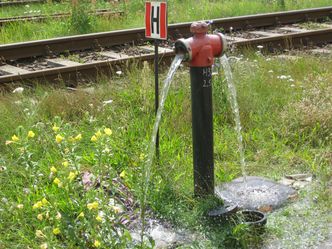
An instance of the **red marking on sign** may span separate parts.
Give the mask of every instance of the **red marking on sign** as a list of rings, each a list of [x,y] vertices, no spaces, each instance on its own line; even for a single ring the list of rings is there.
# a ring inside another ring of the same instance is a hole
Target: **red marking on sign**
[[[160,33],[161,39],[167,39],[167,11],[167,7],[166,3],[161,3],[160,6],[160,31],[161,29]]]
[[[151,37],[151,4],[150,2],[146,2],[145,7],[146,5],[145,11],[146,9],[145,14],[145,24],[146,28],[145,33],[146,37]]]
[[[145,34],[147,38],[162,39],[164,40],[167,39],[167,4],[164,2],[146,2],[145,5],[145,28],[146,26]]]

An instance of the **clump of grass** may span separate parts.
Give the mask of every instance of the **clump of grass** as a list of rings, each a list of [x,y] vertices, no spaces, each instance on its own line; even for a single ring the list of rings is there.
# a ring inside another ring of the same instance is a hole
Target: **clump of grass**
[[[71,30],[75,33],[83,34],[91,32],[93,29],[95,18],[94,14],[91,13],[91,5],[84,1],[72,7],[71,15],[70,20],[70,24]]]
[[[332,128],[332,87],[331,87],[328,79],[318,82],[313,82],[309,79],[308,84],[314,84],[311,88],[304,90],[305,93],[300,100],[289,104],[285,109],[281,116],[285,123],[287,124],[288,128],[285,135],[294,136],[300,130],[301,136],[305,137],[306,141],[311,143],[316,146],[319,146],[326,143],[331,140],[332,136],[331,132]]]

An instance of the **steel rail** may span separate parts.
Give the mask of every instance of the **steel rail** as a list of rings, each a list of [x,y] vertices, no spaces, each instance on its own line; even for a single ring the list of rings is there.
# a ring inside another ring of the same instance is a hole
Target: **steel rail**
[[[75,82],[80,79],[91,79],[100,74],[112,74],[115,70],[115,68],[126,65],[131,61],[153,61],[154,57],[154,54],[147,54],[149,55],[136,56],[125,59],[111,59],[106,61],[83,64],[82,65],[67,67],[61,67],[15,75],[10,75],[0,76],[0,84],[15,82],[25,82],[25,83],[43,80],[55,81],[57,80],[67,82]],[[258,38],[245,41],[237,41],[232,44],[238,49],[246,49],[255,48],[259,45],[262,45],[267,50],[300,48],[304,46],[320,45],[332,42],[332,28],[328,29],[324,29],[312,31],[289,34],[282,35],[278,35],[271,37]],[[165,59],[174,57],[174,52],[168,52],[161,55]]]
[[[146,41],[144,28],[136,28],[134,29],[96,33],[51,39],[17,43],[4,45],[0,45],[0,57],[3,60],[12,60],[31,57],[48,55],[53,53],[56,54],[66,51],[74,51],[90,49],[98,47],[109,47],[126,43],[133,43],[142,41]],[[216,19],[212,20],[212,29],[222,29],[226,32],[230,30],[242,30],[280,25],[291,24],[299,22],[320,20],[328,18],[332,18],[332,6],[327,7],[309,9],[254,15],[249,15],[236,17]],[[189,35],[189,29],[191,22],[173,24],[169,26],[169,35],[171,41]]]

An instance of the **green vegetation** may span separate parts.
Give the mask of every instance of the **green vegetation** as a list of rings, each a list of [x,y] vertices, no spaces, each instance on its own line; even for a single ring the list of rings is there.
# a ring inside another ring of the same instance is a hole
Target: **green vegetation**
[[[154,118],[153,83],[153,73],[146,64],[142,69],[134,67],[123,75],[110,79],[101,77],[93,90],[83,91],[87,86],[83,85],[75,92],[60,86],[56,88],[40,85],[26,89],[22,94],[2,93],[0,100],[1,127],[0,132],[0,218],[0,248],[53,248],[134,248],[127,229],[121,225],[121,221],[140,209],[136,202],[142,198],[142,170],[144,166]],[[265,176],[277,180],[287,173],[312,173],[315,178],[310,190],[300,190],[300,205],[292,205],[270,215],[265,237],[281,239],[281,248],[304,248],[317,242],[325,236],[331,205],[331,196],[329,184],[331,180],[332,94],[331,86],[332,74],[331,58],[317,57],[305,55],[293,61],[264,57],[259,54],[249,54],[232,64],[237,87],[249,175]],[[201,200],[193,198],[190,97],[189,78],[186,68],[177,72],[167,100],[161,128],[161,155],[159,164],[154,164],[147,198],[149,210],[179,227],[184,228],[200,235],[190,248],[254,248],[255,244],[262,243],[262,238],[241,224],[213,224],[205,217],[207,210],[221,203],[215,199]],[[223,75],[214,77],[214,120],[216,179],[217,183],[229,181],[241,175],[236,136]],[[83,183],[84,174],[88,172],[96,176],[91,180],[92,188]],[[133,200],[132,210],[123,203],[122,199]],[[150,248],[148,242],[140,248]]]
[[[73,28],[72,23],[66,19],[60,20],[50,20],[43,23],[23,23],[8,25],[0,29],[0,43],[8,43],[31,40],[78,34],[88,32],[94,32],[107,31],[144,26],[144,1],[136,1],[120,2],[115,8],[125,11],[123,16],[109,19],[105,18],[90,16],[90,29],[81,29]],[[317,0],[313,1],[303,0],[290,0],[281,2],[285,2],[285,6],[279,1],[271,0],[255,0],[249,1],[245,0],[235,1],[230,0],[216,1],[202,0],[198,1],[184,0],[186,1],[173,0],[168,2],[169,12],[168,16],[170,24],[180,22],[196,20],[205,20],[224,17],[278,11],[283,10],[300,9],[314,7],[327,6],[331,5],[330,0]],[[70,11],[70,7],[65,4],[51,4],[50,6],[46,5],[41,6],[47,6],[40,9],[32,4],[29,8],[23,7],[16,7],[12,9],[2,8],[2,16],[11,16],[23,9],[26,12],[31,12],[51,13],[63,10]],[[98,4],[106,4],[102,1],[98,1]],[[91,7],[86,8],[91,9]]]
[[[48,15],[57,13],[61,13],[70,12],[71,10],[71,5],[69,1],[54,1],[54,3],[36,3],[25,5],[18,5],[14,6],[2,7],[0,10],[0,18],[3,18],[17,16],[39,15],[43,14],[44,15]],[[115,8],[116,11],[116,6],[115,6],[107,1],[102,1],[98,0],[96,6],[97,9],[114,8]],[[81,1],[78,2],[82,2],[82,0]]]

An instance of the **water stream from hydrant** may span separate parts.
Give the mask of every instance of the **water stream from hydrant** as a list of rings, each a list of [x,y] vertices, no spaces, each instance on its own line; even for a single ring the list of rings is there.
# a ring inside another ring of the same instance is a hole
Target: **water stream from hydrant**
[[[142,230],[141,239],[143,242],[144,230],[144,223],[145,223],[144,219],[146,199],[148,191],[151,175],[151,169],[156,148],[155,143],[156,145],[156,139],[162,114],[165,104],[166,99],[170,86],[172,80],[176,71],[180,65],[183,59],[183,55],[176,55],[173,61],[169,70],[162,89],[159,107],[157,111],[156,118],[153,129],[147,157],[147,161],[143,171],[144,182],[143,191],[143,200],[141,204],[141,216],[143,225],[142,226]]]
[[[240,118],[239,109],[237,99],[237,95],[236,88],[234,84],[233,77],[230,64],[228,59],[226,55],[222,55],[224,56],[220,57],[220,62],[224,70],[226,78],[228,88],[229,92],[229,98],[231,106],[232,111],[234,116],[235,125],[235,129],[237,134],[238,146],[240,156],[240,160],[242,175],[245,183],[247,181],[246,176],[247,178],[246,171],[246,165],[244,152],[243,139],[241,131],[242,129]]]

